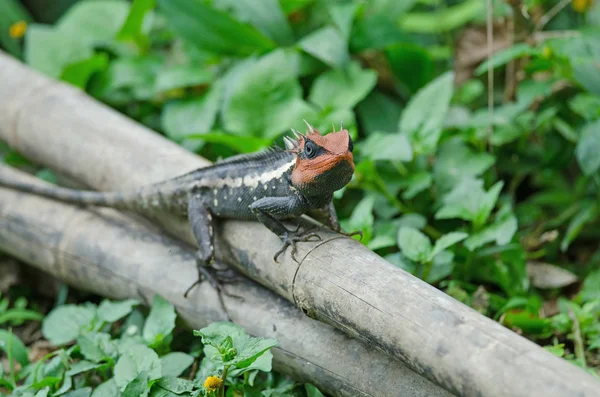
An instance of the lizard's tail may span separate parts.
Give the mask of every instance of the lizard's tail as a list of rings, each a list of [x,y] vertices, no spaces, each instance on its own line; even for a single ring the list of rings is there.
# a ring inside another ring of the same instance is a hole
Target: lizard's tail
[[[140,205],[140,191],[134,191],[130,193],[88,191],[71,189],[54,186],[47,186],[17,181],[0,172],[0,187],[4,187],[57,200],[63,202],[75,204],[100,206],[118,209],[137,209]]]

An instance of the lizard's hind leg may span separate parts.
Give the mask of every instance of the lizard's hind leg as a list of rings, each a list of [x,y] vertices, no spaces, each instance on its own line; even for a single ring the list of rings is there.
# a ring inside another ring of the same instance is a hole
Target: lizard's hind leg
[[[184,294],[184,298],[198,284],[203,280],[207,280],[217,290],[221,305],[226,312],[222,297],[222,293],[229,296],[238,297],[235,295],[229,294],[222,285],[221,281],[234,281],[231,275],[225,272],[221,278],[220,272],[212,266],[215,260],[214,247],[214,236],[213,217],[200,196],[192,196],[188,203],[188,219],[194,235],[197,241],[199,248],[196,253],[196,257],[198,274],[198,280],[189,287]]]

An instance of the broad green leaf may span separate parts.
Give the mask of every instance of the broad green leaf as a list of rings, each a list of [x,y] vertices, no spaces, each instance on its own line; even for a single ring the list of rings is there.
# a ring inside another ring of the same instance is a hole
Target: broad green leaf
[[[216,120],[221,98],[221,90],[219,84],[212,87],[209,91],[201,96],[171,101],[166,104],[161,115],[161,124],[167,136],[171,139],[176,141],[180,141],[191,135],[197,135],[210,132]]]
[[[62,33],[76,40],[89,46],[108,43],[114,39],[125,21],[129,12],[130,5],[127,1],[121,0],[86,0],[88,1],[78,2],[68,9],[55,26]]]
[[[29,363],[28,354],[28,350],[19,338],[15,335],[4,329],[0,329],[0,351],[4,351],[5,355],[8,356],[9,349],[9,345],[13,359],[17,361],[23,368]]]
[[[56,346],[62,345],[74,340],[81,334],[82,330],[91,329],[94,320],[96,316],[96,311],[94,306],[73,305],[69,304],[54,308],[44,319],[42,323],[42,332],[45,338],[51,343]]]
[[[402,197],[409,200],[413,198],[418,194],[423,191],[431,187],[433,179],[431,174],[425,171],[422,171],[411,174],[408,178],[407,181],[407,189],[403,192]]]
[[[242,327],[230,322],[216,322],[198,331],[194,331],[194,335],[201,336],[203,344],[207,344],[217,348],[229,340],[231,341],[231,346],[235,349],[236,353],[230,360],[225,361],[225,365],[233,365],[237,368],[244,368],[248,367],[260,356],[269,349],[278,345],[277,340],[250,337]]]
[[[133,307],[138,305],[141,303],[137,300],[133,299],[129,299],[121,301],[116,302],[105,299],[100,304],[98,308],[97,314],[99,320],[104,322],[111,323],[115,322],[128,315],[133,309]]]
[[[431,261],[435,256],[439,254],[444,250],[452,246],[468,237],[468,234],[463,232],[452,232],[442,236],[436,241],[432,250],[427,259],[427,261]]]
[[[581,209],[571,220],[569,224],[566,232],[560,245],[561,252],[566,252],[572,242],[580,233],[582,229],[585,224],[595,220],[598,212],[596,204],[588,201],[583,204]]]
[[[78,389],[62,394],[62,397],[90,397],[92,392],[92,388],[90,387],[86,387]]]
[[[444,250],[446,251],[442,251],[433,258],[430,271],[424,278],[425,281],[431,284],[436,283],[441,280],[451,275],[454,268],[454,254],[450,251]]]
[[[181,394],[185,392],[191,392],[194,388],[194,382],[184,379],[173,377],[163,377],[157,382],[158,386],[173,393],[177,394]]]
[[[402,115],[399,125],[400,132],[407,135],[416,153],[428,154],[434,152],[441,134],[445,117],[448,110],[453,91],[453,72],[447,72],[431,82],[417,93],[409,102]]]
[[[316,104],[323,108],[330,108],[350,109],[367,96],[375,85],[378,76],[374,70],[362,69],[358,62],[350,62],[342,69],[333,69],[320,75],[315,81],[310,92],[309,99],[312,103]]]
[[[348,48],[347,44],[342,35],[336,28],[330,26],[326,26],[309,34],[300,41],[299,45],[304,51],[332,67],[343,67],[349,60]]]
[[[357,18],[350,40],[350,47],[353,53],[359,53],[369,49],[381,50],[391,45],[401,42],[414,42],[415,39],[399,28],[397,23],[386,16],[377,14],[369,15],[368,14],[361,18]]]
[[[375,89],[361,102],[358,105],[356,109],[363,131],[368,135],[378,131],[392,132],[397,130],[402,110],[402,105],[398,100]]]
[[[420,2],[424,4],[429,2],[428,1],[410,0],[399,1],[395,0],[371,0],[365,4],[369,12],[388,17],[386,18],[394,19],[398,18],[411,9],[418,3]]]
[[[265,51],[273,48],[273,42],[252,26],[239,22],[226,13],[219,11],[200,1],[182,0],[157,0],[160,12],[165,16],[170,26],[177,34],[200,50],[211,52],[222,55],[236,55],[243,56]]]
[[[114,369],[114,378],[117,385],[122,391],[143,372],[146,373],[148,381],[159,379],[162,376],[161,371],[161,364],[157,354],[151,349],[142,345],[132,345],[121,355]]]
[[[413,93],[416,92],[428,83],[434,76],[434,64],[430,54],[424,47],[410,43],[399,43],[386,47],[385,54],[390,65],[391,70],[399,81]]]
[[[25,61],[29,66],[46,75],[53,78],[58,78],[62,73],[66,66],[70,64],[88,59],[93,55],[90,47],[76,38],[47,25],[33,24],[28,27],[25,39]]]
[[[0,46],[9,53],[18,58],[21,58],[22,53],[21,48],[21,37],[13,37],[10,33],[13,26],[18,23],[23,22],[27,24],[31,23],[32,18],[25,6],[18,0],[5,0],[0,2]]]
[[[426,262],[432,251],[430,239],[418,230],[411,227],[400,227],[398,234],[398,246],[400,247],[402,254],[411,260],[422,263]]]
[[[492,186],[487,193],[483,188],[483,181],[479,179],[475,179],[468,177],[463,179],[443,198],[443,206],[435,214],[435,219],[445,219],[458,218],[471,221],[477,226],[483,225],[494,207],[499,194],[504,183],[501,181]]]
[[[583,302],[589,302],[595,300],[600,299],[600,269],[592,271],[585,279],[582,288],[579,294]]]
[[[365,196],[354,208],[349,219],[341,221],[342,228],[345,230],[358,230],[362,231],[364,235],[363,240],[366,244],[369,242],[372,230],[374,220],[373,209],[375,201],[375,196],[371,194]]]
[[[592,95],[588,93],[581,93],[573,97],[569,102],[569,108],[581,116],[588,121],[592,121],[600,118],[600,96]]]
[[[99,364],[91,362],[85,360],[81,360],[81,361],[74,363],[71,367],[65,374],[67,376],[72,376],[93,370],[103,366],[105,364]]]
[[[114,378],[112,378],[107,381],[97,386],[94,390],[91,397],[121,397],[121,393],[116,383]]]
[[[247,372],[258,370],[264,372],[271,372],[272,368],[272,362],[273,356],[271,351],[267,350],[255,360],[252,364],[247,367],[243,368],[236,368],[232,369],[230,373],[232,377],[236,377],[241,375]],[[211,346],[205,346],[205,354],[210,349],[215,349]]]
[[[285,14],[289,15],[299,11],[307,7],[316,1],[314,0],[279,0],[280,5]]]
[[[216,77],[215,73],[212,69],[202,68],[190,65],[174,65],[160,70],[156,77],[154,89],[156,93],[160,93],[171,90],[196,86],[212,83]]]
[[[288,21],[277,0],[219,0],[215,5],[222,9],[224,8],[229,9],[238,20],[249,23],[255,27],[266,36],[273,40],[282,46],[287,46],[294,43],[294,34]]]
[[[261,136],[267,138],[272,138],[284,131],[288,130],[297,123],[302,123],[303,118],[310,120],[314,118],[315,112],[302,98],[302,89],[297,79],[297,58],[288,52],[278,50],[265,56],[253,63],[247,64],[247,70],[236,78],[231,88],[226,89],[225,105],[223,109],[222,120],[226,130],[235,134]]]
[[[87,333],[86,335],[81,335],[77,338],[77,342],[80,348],[81,354],[88,360],[95,362],[99,362],[104,360],[109,357],[115,358],[117,354],[117,349],[109,334],[105,333]]]
[[[340,4],[334,4],[329,7],[329,13],[331,17],[333,22],[342,34],[345,40],[348,41],[352,29],[352,25],[356,11],[360,4],[353,2],[352,3]]]
[[[573,72],[575,80],[585,89],[591,93],[600,96],[600,78],[599,67],[597,61],[600,54],[600,44],[595,55],[588,58],[582,59],[578,59],[572,62]]]
[[[233,149],[238,152],[245,153],[255,152],[265,148],[271,144],[271,140],[267,139],[250,136],[242,136],[232,135],[222,132],[215,131],[211,133],[198,135],[194,134],[186,136],[186,140],[201,140],[206,142],[222,144]]]
[[[35,397],[47,397],[50,390],[50,388],[48,387],[45,388],[39,391],[35,394]]]
[[[494,69],[500,66],[502,66],[515,59],[540,53],[542,51],[526,43],[518,43],[513,45],[513,46],[495,53],[492,58],[481,63],[475,71],[475,75],[479,76],[487,72],[489,63],[491,63]]]
[[[38,321],[43,319],[43,315],[37,312],[30,310],[18,308],[14,307],[7,311],[0,310],[0,325],[10,322],[14,325],[20,325],[24,321]]]
[[[547,351],[554,355],[559,357],[563,357],[565,353],[564,344],[561,344],[557,345],[552,345],[542,347]]]
[[[400,161],[407,162],[413,160],[413,154],[411,145],[405,134],[397,133],[391,133],[375,132],[368,137],[360,146],[361,154],[372,160],[381,160]]]
[[[144,370],[139,373],[135,378],[128,383],[122,393],[122,397],[143,397],[147,396],[149,392],[149,388],[148,384],[149,380],[148,372]]]
[[[182,352],[172,352],[160,358],[162,371],[162,376],[167,377],[177,377],[181,375],[185,370],[191,366],[194,361],[194,357]]]
[[[95,54],[87,59],[70,64],[63,68],[60,78],[63,81],[80,88],[85,89],[86,85],[93,74],[102,71],[106,69],[108,65],[108,56],[102,53],[100,54]]]
[[[582,128],[581,135],[576,147],[576,156],[579,164],[584,174],[589,175],[594,174],[600,167],[600,156],[597,154],[600,153],[600,120],[588,123]]]
[[[134,58],[119,58],[111,62],[108,68],[90,87],[90,91],[95,97],[99,97],[103,100],[114,105],[125,104],[133,100],[149,100],[155,95],[154,86],[156,76],[161,67],[161,60],[153,56],[145,56]]]
[[[173,305],[161,296],[157,294],[154,298],[151,310],[144,325],[143,333],[143,337],[146,342],[153,346],[160,345],[166,337],[170,335],[175,326],[176,313]]]
[[[462,179],[466,177],[475,177],[479,176],[492,166],[495,160],[493,156],[484,152],[476,153],[467,146],[462,139],[449,139],[441,146],[434,165],[434,177],[436,185],[441,192],[446,192],[456,185]]]
[[[471,251],[472,251],[480,247],[489,242],[495,241],[497,245],[501,246],[509,243],[517,230],[517,218],[510,212],[505,213],[507,214],[501,215],[499,214],[498,219],[491,225],[471,235],[465,242],[465,247]]]

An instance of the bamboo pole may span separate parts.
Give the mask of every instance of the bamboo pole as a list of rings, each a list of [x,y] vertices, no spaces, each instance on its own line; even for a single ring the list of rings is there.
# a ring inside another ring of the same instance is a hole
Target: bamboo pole
[[[173,239],[148,222],[141,222],[109,209],[84,209],[0,188],[0,249],[78,288],[116,299],[136,298],[151,303],[154,294],[160,294],[174,304],[178,312],[189,325],[197,329],[225,318],[214,289],[204,282],[191,299],[184,299],[182,292],[196,276],[194,253],[191,246]],[[273,350],[275,368],[301,381],[313,383],[322,390],[336,396],[392,396],[397,395],[449,397],[449,393],[386,355],[357,340],[346,336],[329,326],[308,318],[290,303],[247,279],[227,289],[244,299],[224,297],[226,308],[234,320],[253,335],[276,338],[281,345]],[[35,179],[5,168],[0,171],[9,173],[16,178],[27,180]]]
[[[255,222],[222,222],[217,243],[217,257],[297,305],[307,314],[364,341],[407,364],[419,373],[456,394],[467,396],[562,396],[569,395],[596,396],[600,383],[584,371],[544,350],[409,274],[391,265],[356,241],[333,234],[323,234],[324,242],[300,244],[299,263],[292,261],[288,253],[281,264],[274,264],[271,258],[281,243],[277,237]],[[5,56],[0,58],[0,103],[9,103],[8,107],[0,108],[0,137],[27,156],[100,190],[124,189],[172,177],[207,163],[73,88],[49,80]],[[189,229],[183,222],[162,215],[155,218],[167,229],[188,241],[192,241]]]

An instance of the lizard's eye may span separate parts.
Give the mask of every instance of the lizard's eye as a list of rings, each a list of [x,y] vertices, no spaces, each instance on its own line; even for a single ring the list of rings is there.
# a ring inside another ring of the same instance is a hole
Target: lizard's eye
[[[315,157],[317,153],[317,148],[315,143],[309,140],[307,140],[304,146],[304,150],[305,156],[309,159],[311,159]]]

